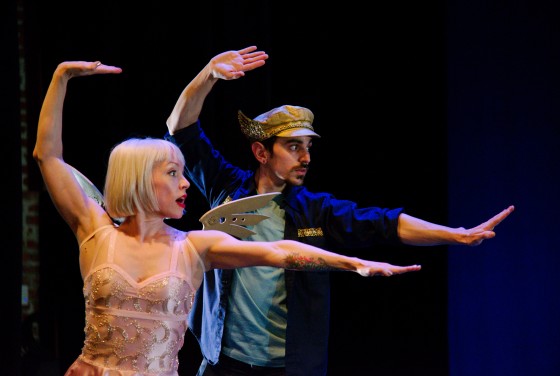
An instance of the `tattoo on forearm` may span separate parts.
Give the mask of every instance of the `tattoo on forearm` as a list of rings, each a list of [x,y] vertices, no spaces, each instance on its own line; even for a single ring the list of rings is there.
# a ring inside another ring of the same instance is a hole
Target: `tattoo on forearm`
[[[292,253],[286,257],[286,269],[304,270],[327,271],[338,270],[337,268],[329,266],[324,259],[320,258],[316,258],[301,256],[296,253]]]

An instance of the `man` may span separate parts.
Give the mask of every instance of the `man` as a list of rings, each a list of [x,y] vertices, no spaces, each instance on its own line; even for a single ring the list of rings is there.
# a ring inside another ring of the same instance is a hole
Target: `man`
[[[401,208],[391,209],[374,207],[360,208],[353,202],[337,199],[328,193],[312,193],[302,186],[309,167],[312,142],[320,137],[313,128],[314,113],[304,107],[288,105],[277,107],[252,119],[239,112],[240,129],[248,139],[258,166],[254,171],[246,171],[230,164],[216,151],[202,130],[198,119],[206,97],[218,79],[234,79],[244,76],[244,72],[263,66],[268,56],[253,46],[237,51],[228,51],[214,57],[182,92],[167,122],[169,132],[166,137],[179,145],[186,158],[186,175],[201,191],[212,207],[228,201],[256,194],[282,192],[279,196],[257,212],[271,217],[252,228],[257,233],[250,239],[269,241],[285,238],[297,240],[327,249],[347,250],[367,247],[374,250],[376,244],[402,244],[422,246],[461,244],[475,246],[495,236],[493,229],[515,209],[511,206],[487,221],[471,229],[451,228],[428,222],[405,214]],[[217,270],[206,274],[189,319],[189,326],[201,345],[203,359],[198,375],[284,375],[321,376],[326,374],[329,330],[329,273],[294,272],[259,267],[231,270]]]

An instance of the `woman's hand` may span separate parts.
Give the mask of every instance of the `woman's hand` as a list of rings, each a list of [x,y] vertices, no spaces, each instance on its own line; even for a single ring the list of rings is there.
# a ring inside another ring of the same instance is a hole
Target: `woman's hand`
[[[421,269],[421,265],[400,266],[396,266],[388,263],[362,260],[365,265],[357,269],[357,273],[361,275],[366,277],[377,276],[383,276],[388,277],[393,275],[406,273],[409,272],[418,271]]]
[[[103,64],[99,61],[92,62],[82,61],[65,61],[58,65],[57,69],[60,73],[64,74],[67,79],[75,77],[92,75],[97,74],[118,74],[122,72],[122,69],[118,67]]]

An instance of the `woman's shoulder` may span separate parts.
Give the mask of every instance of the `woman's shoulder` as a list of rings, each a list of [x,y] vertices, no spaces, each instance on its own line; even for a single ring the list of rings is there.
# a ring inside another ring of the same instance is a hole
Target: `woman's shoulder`
[[[79,248],[81,249],[84,244],[95,237],[96,236],[98,236],[102,234],[106,234],[117,229],[118,226],[114,224],[106,224],[100,226],[93,230],[82,239],[79,244]]]
[[[219,230],[192,230],[187,232],[185,238],[185,242],[191,246],[201,255],[205,255],[212,246],[217,244],[232,237],[224,232]]]
[[[229,237],[232,235],[228,235],[226,232],[219,230],[211,230],[192,230],[187,232],[185,237],[191,240],[217,240]]]
[[[189,235],[190,231],[185,231],[169,226],[167,232],[171,240],[176,241],[185,241],[185,240]]]

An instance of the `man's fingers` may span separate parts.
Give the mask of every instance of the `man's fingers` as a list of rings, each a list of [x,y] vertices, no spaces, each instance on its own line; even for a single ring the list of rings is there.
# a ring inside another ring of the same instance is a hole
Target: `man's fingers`
[[[514,211],[514,206],[512,205],[495,216],[490,220],[487,222],[490,229],[491,230],[492,230],[506,218]]]

